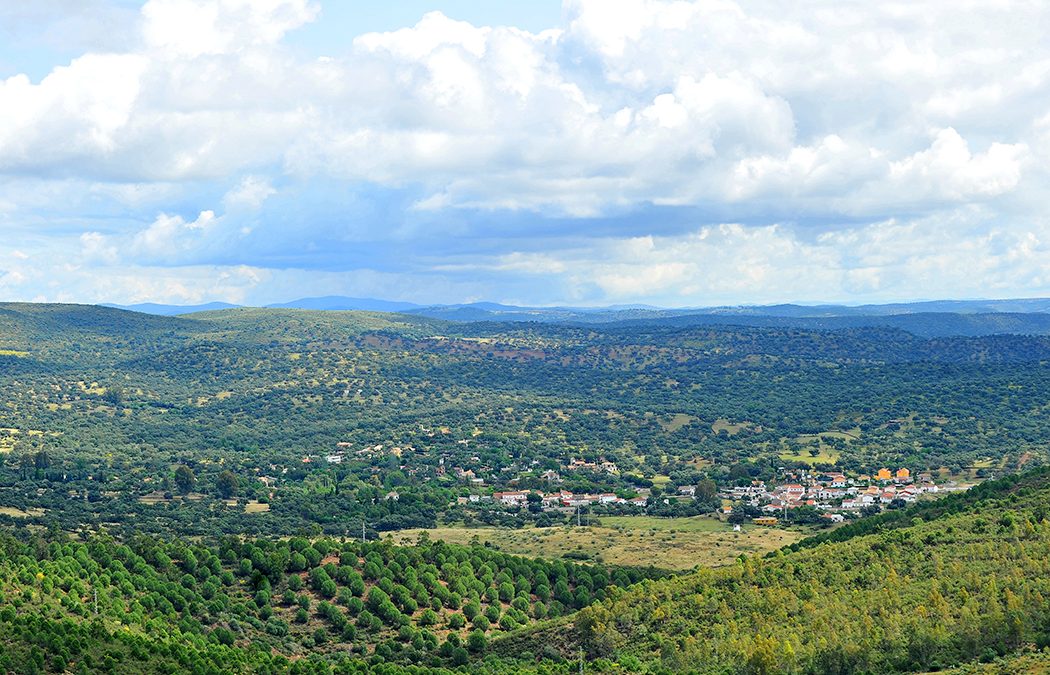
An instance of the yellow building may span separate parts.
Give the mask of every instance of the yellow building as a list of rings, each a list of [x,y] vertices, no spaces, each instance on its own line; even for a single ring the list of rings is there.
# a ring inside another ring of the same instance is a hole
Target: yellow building
[[[887,468],[882,468],[877,472],[876,477],[877,480],[890,480],[893,476],[891,472]]]
[[[908,480],[910,477],[910,473],[909,469],[905,468],[899,468],[896,473],[896,479],[901,480]]]
[[[770,526],[778,524],[778,520],[776,517],[766,516],[759,517],[753,518],[753,522],[757,525],[761,525]]]

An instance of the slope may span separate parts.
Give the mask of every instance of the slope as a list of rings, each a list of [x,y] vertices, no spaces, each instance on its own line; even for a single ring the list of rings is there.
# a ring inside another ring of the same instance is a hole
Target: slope
[[[573,624],[539,637],[542,645],[562,643],[569,656],[578,642],[594,657],[613,659],[629,669],[730,673],[782,673],[921,672],[1008,653],[1030,642],[1040,647],[1050,644],[1050,519],[1050,471],[1044,469],[994,483],[977,495],[948,498],[939,511],[912,511],[909,525],[774,555],[762,560],[741,559],[737,565],[670,579],[643,583],[579,613]],[[498,647],[504,653],[539,648],[518,636]]]

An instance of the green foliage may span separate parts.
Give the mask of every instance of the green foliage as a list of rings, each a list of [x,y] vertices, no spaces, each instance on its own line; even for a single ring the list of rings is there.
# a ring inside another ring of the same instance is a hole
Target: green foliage
[[[986,653],[1005,654],[1027,643],[1050,644],[1050,578],[1045,571],[1050,555],[1050,521],[1043,515],[1050,496],[1050,471],[1040,471],[988,485],[970,495],[870,521],[873,535],[859,530],[762,560],[741,560],[736,566],[645,583],[579,612],[573,623],[593,655],[627,655],[677,671],[688,665],[699,672],[814,673],[928,671],[964,662]]]
[[[201,652],[199,658],[227,658],[225,649],[237,650],[227,672],[284,671],[273,653],[294,656],[303,649],[343,652],[363,645],[390,661],[409,663],[425,658],[460,664],[466,649],[479,654],[488,641],[467,635],[510,630],[532,621],[512,606],[503,616],[504,623],[495,629],[481,616],[482,602],[469,600],[476,621],[468,629],[465,615],[455,610],[464,600],[446,589],[457,588],[476,594],[506,579],[551,579],[572,589],[600,578],[628,584],[646,577],[640,570],[619,570],[609,575],[603,568],[513,557],[481,546],[463,547],[428,541],[410,548],[381,543],[224,538],[215,544],[138,536],[124,542],[97,535],[80,544],[59,533],[32,536],[22,528],[23,539],[0,533],[0,595],[16,599],[0,608],[0,648],[38,660],[31,647],[42,646],[43,665],[80,662],[61,639],[50,647],[23,625],[32,619],[93,630],[91,644],[121,643],[127,635],[152,635],[151,643],[134,648],[151,658],[155,651],[183,641]],[[437,654],[438,643],[427,630],[436,626],[451,628],[457,640],[443,657]],[[364,584],[360,571],[367,561],[381,568],[378,578],[366,584],[363,601],[350,587]],[[116,661],[126,662],[125,647],[106,647],[98,657],[111,653]],[[298,570],[293,553],[317,552],[303,557],[317,563]],[[435,611],[426,602],[431,597],[448,599]],[[157,672],[163,672],[166,658],[157,657]],[[409,653],[389,645],[415,645]],[[129,672],[144,667],[136,660]],[[500,612],[498,604],[485,608]]]
[[[675,485],[697,485],[700,500],[656,500],[650,515],[686,515],[710,511],[718,505],[711,488],[771,475],[785,452],[811,459],[813,442],[849,470],[891,465],[999,473],[1045,459],[1050,430],[1042,394],[1050,388],[1050,341],[1041,337],[1004,336],[922,339],[895,329],[861,328],[837,331],[634,323],[627,325],[453,324],[424,318],[349,312],[233,310],[181,318],[155,317],[95,307],[8,304],[0,306],[2,347],[25,355],[0,359],[0,474],[7,506],[20,509],[37,525],[57,524],[67,532],[108,522],[111,531],[206,536],[222,533],[359,535],[412,527],[432,527],[441,519],[514,526],[531,520],[549,525],[565,519],[532,503],[515,511],[485,504],[456,505],[471,488],[452,473],[455,467],[477,471],[495,489],[515,479],[520,487],[550,490],[542,471],[562,471],[565,489],[629,495],[662,474]],[[620,472],[564,472],[564,463],[572,458],[614,460]],[[323,458],[346,443],[345,460],[329,465]],[[220,507],[219,500],[233,497],[250,503]]]

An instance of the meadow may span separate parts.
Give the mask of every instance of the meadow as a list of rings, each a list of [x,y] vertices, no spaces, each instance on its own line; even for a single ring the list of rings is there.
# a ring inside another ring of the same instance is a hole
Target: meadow
[[[733,526],[711,517],[664,518],[641,516],[606,516],[599,519],[600,525],[544,528],[530,527],[522,529],[494,528],[439,527],[425,530],[430,538],[456,544],[469,544],[474,540],[506,553],[530,557],[567,558],[620,566],[637,567],[653,566],[676,571],[729,564],[741,555],[758,556],[800,540],[806,535],[802,530],[744,525],[740,532],[733,532]],[[398,544],[413,544],[423,530],[413,529],[388,534],[386,538]]]

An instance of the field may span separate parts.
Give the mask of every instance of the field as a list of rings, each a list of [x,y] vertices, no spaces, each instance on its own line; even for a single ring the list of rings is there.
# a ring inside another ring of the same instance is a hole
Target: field
[[[849,442],[857,441],[860,436],[860,428],[849,431],[829,431],[816,434],[807,434],[796,437],[794,442],[803,444],[805,446],[796,452],[786,451],[779,454],[780,458],[786,461],[804,462],[810,464],[836,464],[841,456],[841,451],[826,443],[826,439],[834,439]],[[814,449],[818,451],[815,456],[810,452]]]
[[[672,570],[686,570],[698,566],[715,566],[729,563],[742,553],[753,557],[790,544],[803,538],[804,534],[797,531],[744,525],[742,532],[733,532],[731,526],[709,517],[675,518],[658,518],[641,516],[602,517],[600,526],[519,529],[443,527],[426,530],[431,538],[459,544],[469,544],[474,539],[510,554],[551,558],[566,556],[614,565],[635,566],[651,566]],[[393,533],[387,537],[397,544],[414,543],[422,530],[416,529]]]
[[[44,515],[45,511],[42,509],[35,509],[23,510],[13,507],[8,507],[0,507],[0,515],[10,516],[16,518],[21,518],[38,517]]]
[[[822,445],[817,455],[812,455],[808,449],[796,453],[786,452],[779,454],[780,459],[787,461],[803,462],[810,464],[836,464],[842,453]]]

